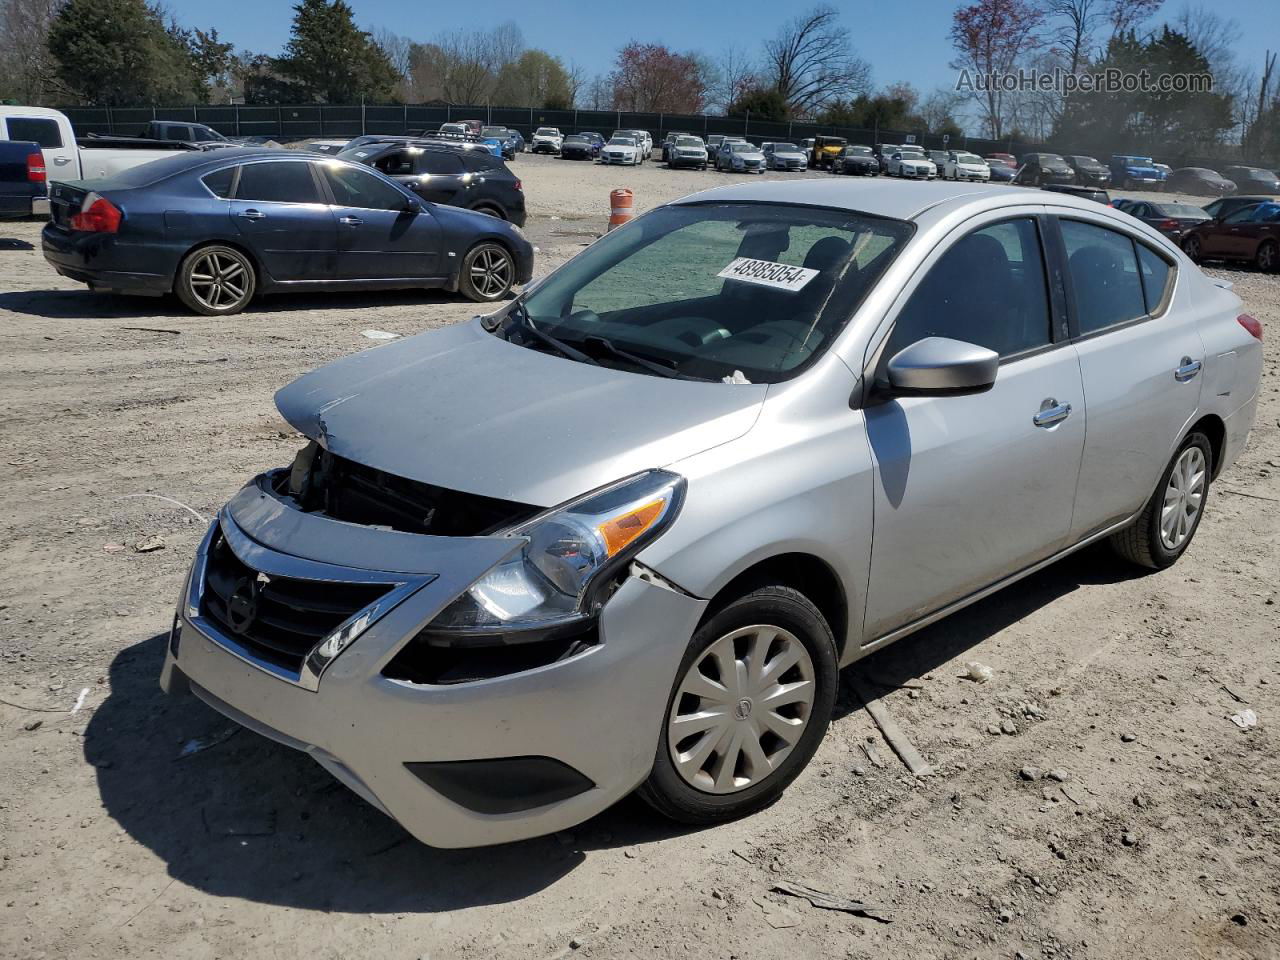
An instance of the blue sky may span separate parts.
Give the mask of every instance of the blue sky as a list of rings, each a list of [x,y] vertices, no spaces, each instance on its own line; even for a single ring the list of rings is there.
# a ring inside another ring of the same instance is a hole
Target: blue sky
[[[508,19],[518,23],[528,45],[539,47],[584,67],[591,74],[608,71],[616,48],[631,39],[664,43],[677,50],[696,49],[714,57],[731,43],[755,53],[780,22],[807,6],[803,3],[781,4],[767,0],[649,0],[639,3],[566,0],[485,0],[480,4],[437,2],[428,6],[420,0],[350,0],[362,28],[384,27],[421,41],[443,31],[493,25]],[[941,85],[954,86],[955,72],[948,67],[952,54],[947,32],[958,0],[864,0],[839,4],[859,55],[871,64],[877,87],[905,79],[925,93]],[[276,53],[288,39],[293,4],[285,0],[166,0],[167,8],[188,27],[217,27],[223,39],[255,52]],[[1218,0],[1206,6],[1238,22],[1243,37],[1237,49],[1238,61],[1260,70],[1264,49],[1280,49],[1280,4],[1273,0]],[[1164,10],[1170,17],[1183,8],[1189,0],[1166,0]]]

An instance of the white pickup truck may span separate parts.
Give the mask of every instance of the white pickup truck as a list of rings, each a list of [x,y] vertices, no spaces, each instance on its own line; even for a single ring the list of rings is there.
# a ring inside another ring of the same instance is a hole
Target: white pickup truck
[[[48,181],[94,180],[109,177],[126,169],[171,155],[176,150],[200,149],[193,144],[122,138],[76,138],[69,119],[59,111],[48,108],[0,105],[0,140],[34,141],[40,145],[44,156]]]

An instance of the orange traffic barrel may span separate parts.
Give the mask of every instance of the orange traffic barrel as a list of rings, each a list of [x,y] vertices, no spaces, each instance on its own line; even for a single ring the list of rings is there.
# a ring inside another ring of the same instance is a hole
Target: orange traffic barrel
[[[610,194],[611,210],[608,229],[611,230],[627,222],[633,218],[633,193],[630,189],[622,188],[613,190]]]

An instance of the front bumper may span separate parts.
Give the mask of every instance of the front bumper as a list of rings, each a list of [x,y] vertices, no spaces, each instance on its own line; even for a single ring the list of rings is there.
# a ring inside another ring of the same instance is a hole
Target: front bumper
[[[681,659],[706,602],[636,577],[628,577],[604,606],[599,621],[600,643],[566,659],[509,675],[449,685],[416,684],[382,676],[382,668],[455,597],[520,543],[501,537],[445,538],[381,531],[294,510],[255,481],[228,503],[198,552],[181,599],[160,683],[167,692],[189,689],[215,709],[258,732],[311,755],[342,782],[424,842],[438,847],[468,847],[519,840],[570,827],[607,808],[642,782],[652,766],[669,693]],[[370,578],[402,584],[381,610],[361,612],[336,632],[361,619],[362,631],[312,678],[266,668],[201,612],[208,554],[217,528],[247,566],[268,574],[308,576],[327,568],[335,579]],[[463,804],[428,785],[407,765],[545,757],[585,776],[590,787],[572,796],[517,812],[483,812],[484,803]]]
[[[669,154],[667,162],[669,167],[696,167],[700,168],[708,165],[708,158],[705,154],[700,156],[692,155]]]
[[[627,155],[614,155],[606,153],[602,153],[599,161],[603,164],[632,165],[639,163],[639,154]]]
[[[550,153],[555,154],[560,152],[560,146],[551,141],[534,141],[530,149],[531,153]]]

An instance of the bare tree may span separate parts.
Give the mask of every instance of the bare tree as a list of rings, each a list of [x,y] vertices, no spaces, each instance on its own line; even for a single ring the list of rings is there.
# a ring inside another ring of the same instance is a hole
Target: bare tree
[[[586,85],[581,100],[581,105],[584,109],[597,110],[607,110],[612,108],[613,88],[608,75],[595,75]]]
[[[1106,13],[1106,18],[1111,27],[1111,36],[1114,37],[1136,27],[1151,17],[1162,6],[1163,0],[1110,0]]]
[[[453,103],[478,105],[487,102],[493,93],[498,76],[504,68],[514,64],[525,50],[520,29],[512,21],[488,30],[459,30],[440,35],[429,47],[429,56],[423,59],[423,81],[439,88],[441,97]]]
[[[1091,58],[1096,32],[1107,19],[1107,14],[1103,7],[1103,0],[1049,0],[1044,9],[1054,27],[1051,38],[1054,47],[1061,52],[1064,69],[1073,74]]]
[[[1248,122],[1248,106],[1253,85],[1253,79],[1246,68],[1237,62],[1235,54],[1242,37],[1241,28],[1235,20],[1223,17],[1213,10],[1202,6],[1185,6],[1173,21],[1172,26],[1186,37],[1207,62],[1214,79],[1215,92],[1232,95],[1237,124],[1241,133]]]
[[[964,102],[964,97],[949,88],[937,88],[922,100],[917,109],[918,114],[928,130],[934,132],[941,131],[950,124],[955,123],[956,116]]]
[[[717,58],[707,61],[707,107],[722,113],[747,90],[758,84],[757,65],[745,50],[737,46],[732,45],[725,48]]]
[[[868,89],[870,84],[870,66],[852,54],[849,30],[841,24],[838,11],[833,7],[824,5],[816,7],[785,24],[774,37],[765,43],[765,79],[782,95],[792,113],[798,116],[810,116],[830,103],[849,98]]]
[[[48,51],[47,42],[49,27],[66,0],[0,0],[0,96],[10,97],[27,104],[38,104],[63,91],[63,86],[58,82],[55,64]]]
[[[566,70],[567,81],[571,104],[576,107],[583,94],[588,81],[585,68],[571,60]]]
[[[375,44],[383,51],[399,78],[396,90],[400,97],[407,102],[413,99],[411,95],[412,89],[411,71],[413,60],[413,43],[409,38],[384,28],[371,31]]]
[[[954,12],[951,37],[959,57],[951,65],[963,71],[957,89],[968,94],[978,107],[988,133],[993,139],[1001,139],[1010,119],[1014,100],[999,83],[990,83],[985,80],[1008,74],[1029,54],[1040,47],[1042,42],[1039,31],[1044,21],[1044,12],[1026,0],[977,0],[972,5],[960,8]]]

